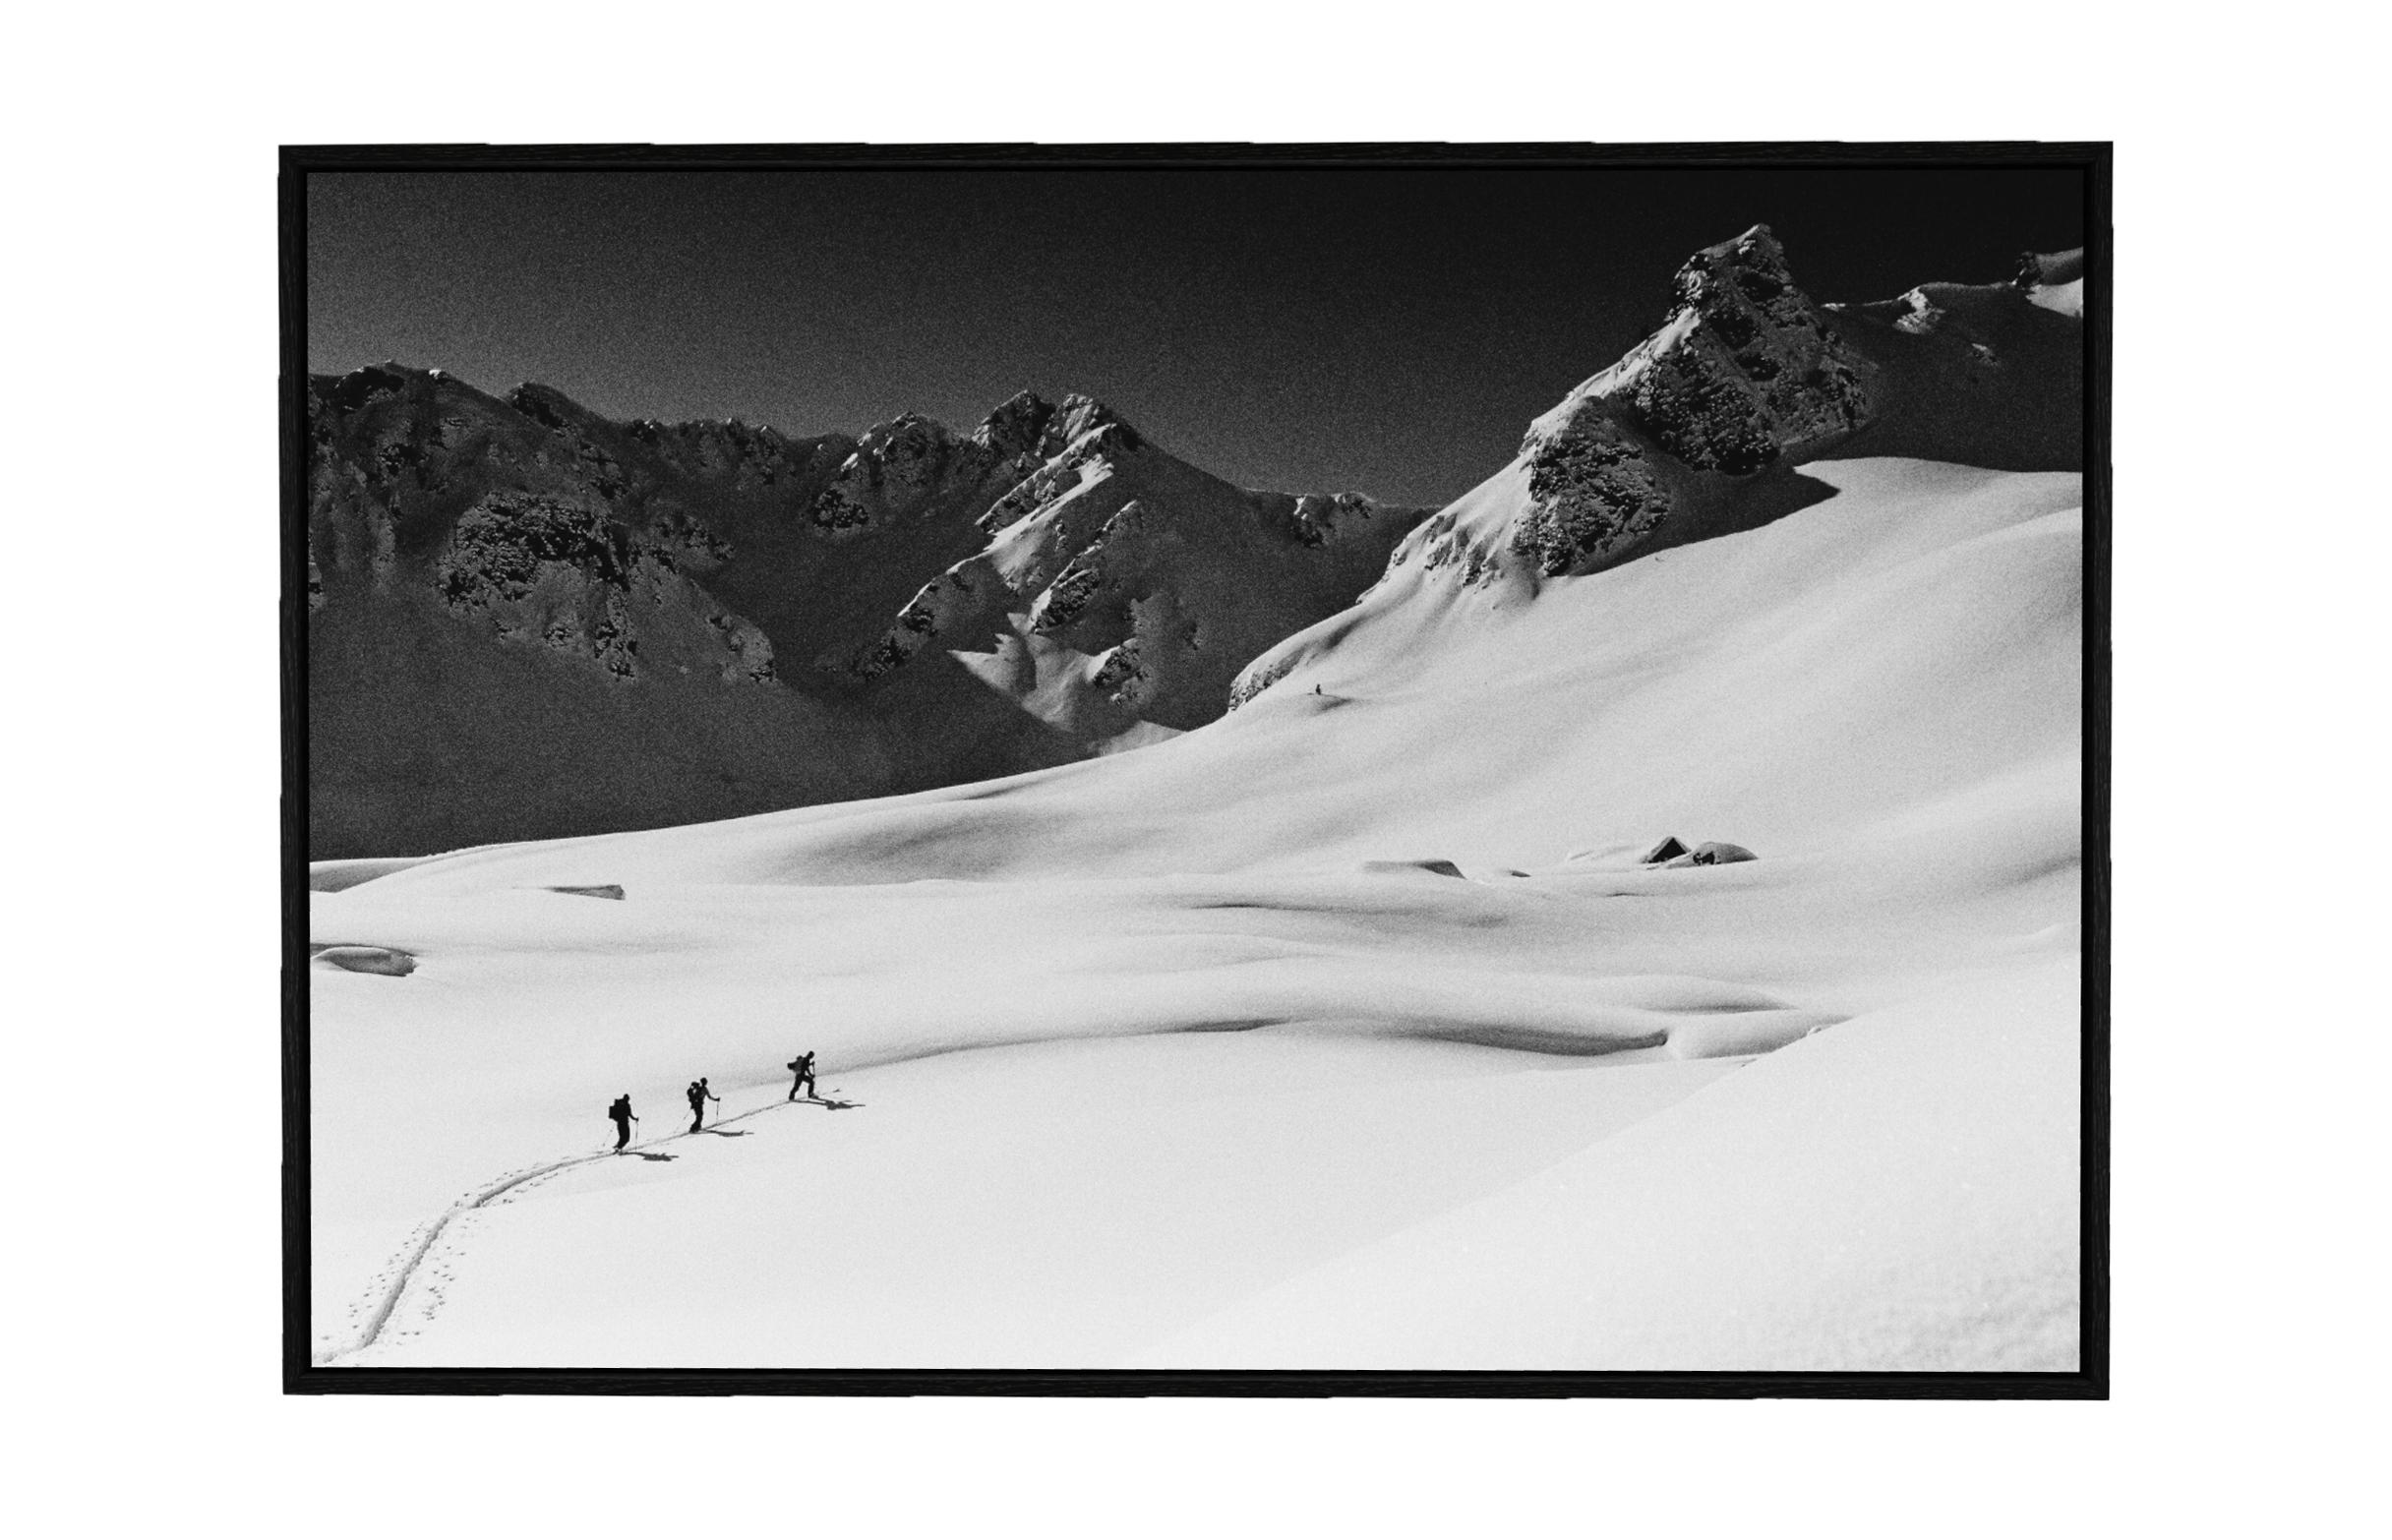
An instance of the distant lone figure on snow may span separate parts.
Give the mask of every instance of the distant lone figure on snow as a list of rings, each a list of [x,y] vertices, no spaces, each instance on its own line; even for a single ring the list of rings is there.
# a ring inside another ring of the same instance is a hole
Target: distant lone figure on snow
[[[796,1075],[788,1099],[797,1100],[802,1088],[809,1098],[815,1097],[814,1053],[809,1049],[786,1066]]]
[[[615,1122],[618,1129],[618,1138],[615,1150],[619,1153],[628,1146],[632,1123],[637,1120],[631,1110],[630,1097],[625,1093],[614,1101],[608,1110],[608,1116]]]
[[[701,1130],[705,1100],[711,1099],[718,1102],[722,1099],[709,1091],[706,1077],[701,1077],[689,1085],[686,1094],[692,1112],[693,1118],[689,1132],[694,1133]]]

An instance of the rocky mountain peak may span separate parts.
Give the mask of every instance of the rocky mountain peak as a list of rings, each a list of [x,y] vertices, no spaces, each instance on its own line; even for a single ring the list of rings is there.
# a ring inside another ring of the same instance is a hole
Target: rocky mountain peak
[[[1678,306],[1707,311],[1725,297],[1738,294],[1751,303],[1766,303],[1794,285],[1782,245],[1766,224],[1757,224],[1735,238],[1702,250],[1683,264],[1672,279]]]
[[[1704,250],[1683,266],[1673,281],[1679,308],[1649,343],[1644,367],[1620,382],[1641,427],[1677,459],[1698,468],[1741,476],[1857,430],[1869,417],[1868,383],[1875,369],[1836,333],[1825,312],[1796,285],[1781,247],[1766,226],[1757,225],[1735,239]]]
[[[314,377],[312,383],[318,403],[341,414],[354,412],[376,400],[404,393],[412,381],[429,378],[427,372],[410,369],[393,361],[361,367],[345,375]]]
[[[508,405],[553,431],[580,429],[603,423],[602,419],[557,388],[534,382],[525,382],[514,386],[504,398]]]
[[[1034,390],[1025,388],[994,408],[973,433],[972,441],[1005,460],[1035,452],[1057,408]]]
[[[952,443],[955,436],[946,425],[924,414],[907,412],[869,428],[859,440],[859,451],[873,453],[885,457],[918,454],[932,446]]]
[[[1067,450],[1081,437],[1108,426],[1118,428],[1121,444],[1133,448],[1142,441],[1119,415],[1093,397],[1082,393],[1068,394],[1058,406],[1032,390],[1024,389],[994,409],[972,435],[972,442],[995,456],[1000,463],[1024,461],[1041,464]]]
[[[1502,531],[1427,530],[1414,543],[1445,552],[1468,581],[1495,580],[1520,562],[1538,577],[1582,573],[1737,516],[1731,504],[1754,502],[1739,486],[1828,451],[1919,455],[2011,468],[2073,467],[2081,453],[2075,425],[2083,340],[2055,286],[2082,273],[2081,253],[2030,261],[2017,286],[1928,284],[1897,301],[1856,308],[1819,304],[1797,284],[1781,244],[1764,224],[1694,255],[1673,277],[1674,306],[1659,329],[1534,423],[1521,444],[1528,503]]]
[[[1049,437],[1061,446],[1070,444],[1087,434],[1106,428],[1118,429],[1116,437],[1124,447],[1134,449],[1144,443],[1134,429],[1114,411],[1094,397],[1078,392],[1067,396],[1058,409],[1055,428]]]
[[[1644,545],[1665,522],[1717,490],[1705,481],[1738,481],[1849,436],[1869,421],[1874,365],[1842,338],[1829,315],[1796,284],[1781,246],[1765,225],[1697,253],[1673,279],[1675,306],[1658,330],[1533,424],[1523,444],[1531,504],[1510,530],[1509,551],[1544,577],[1586,570]],[[1503,552],[1483,552],[1461,568],[1475,580],[1500,576],[1509,563]]]

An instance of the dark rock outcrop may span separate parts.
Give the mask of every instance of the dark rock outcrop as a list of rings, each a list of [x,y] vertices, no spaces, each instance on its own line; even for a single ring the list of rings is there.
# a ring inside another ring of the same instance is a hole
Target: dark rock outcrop
[[[2066,284],[2084,278],[2087,268],[2085,248],[2079,247],[2063,252],[2047,254],[2025,253],[2021,255],[2019,268],[2012,285],[2023,292]]]
[[[1764,225],[1698,255],[1681,268],[1675,279],[1677,310],[1648,348],[1647,365],[1624,384],[1633,419],[1661,448],[1688,466],[1740,477],[1831,443],[1861,426],[1869,412],[1872,366],[1844,341],[1825,313],[1796,286],[1780,246]]]
[[[1668,521],[1722,499],[1738,481],[1825,449],[1855,433],[1869,421],[1876,366],[1846,341],[1828,314],[1796,286],[1780,247],[1764,226],[1697,255],[1675,276],[1676,307],[1657,332],[1537,423],[1524,442],[1532,506],[1516,526],[1511,548],[1544,577],[1591,569],[1645,545]]]
[[[1513,462],[1470,495],[1419,521],[1389,557],[1388,572],[1426,572],[1459,587],[1534,589],[1548,579],[1585,575],[1678,545],[1753,529],[1830,496],[1831,488],[1796,468],[1826,456],[1908,456],[2010,470],[2077,470],[2082,463],[2083,253],[2028,258],[2014,283],[1923,286],[1897,300],[1860,307],[1818,304],[1800,288],[1773,234],[1761,225],[1695,255],[1675,275],[1672,307],[1659,329],[1530,426]],[[1301,667],[1318,638],[1267,651],[1229,686],[1232,708],[1254,698]]]
[[[2082,253],[2029,261],[2021,284],[1927,285],[1891,302],[1854,307],[1817,304],[1799,288],[1771,232],[1759,226],[1694,257],[1675,277],[1675,306],[1661,327],[1614,366],[1586,383],[1531,429],[1523,444],[1530,505],[1510,530],[1509,553],[1541,577],[1589,572],[1643,551],[1731,526],[1781,499],[1766,484],[1789,468],[1825,455],[1903,455],[2012,469],[2075,469],[2081,460],[2082,322],[2030,299],[2027,291],[2082,275]],[[1465,582],[1496,576],[1505,559],[1463,541],[1443,552],[1422,546],[1430,563],[1461,561]]]
[[[1759,859],[1755,853],[1744,847],[1727,842],[1707,841],[1700,844],[1690,851],[1663,861],[1663,865],[1674,868],[1738,863]]]

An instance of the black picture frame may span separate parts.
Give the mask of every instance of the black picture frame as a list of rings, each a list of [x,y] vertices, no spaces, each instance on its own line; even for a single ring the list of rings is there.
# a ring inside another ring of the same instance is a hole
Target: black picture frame
[[[282,1390],[294,1394],[442,1394],[1565,1397],[1905,1399],[2106,1399],[2110,1393],[2110,1040],[2111,146],[2106,143],[1623,144],[546,146],[283,146],[278,160],[281,500],[280,679],[282,711]],[[2080,169],[2087,261],[2084,503],[2083,939],[2080,1139],[2080,1367],[2073,1373],[1857,1373],[1130,1371],[329,1368],[310,1364],[310,1235],[306,627],[307,177],[329,172],[851,169],[1515,168],[1537,166],[1704,169]]]

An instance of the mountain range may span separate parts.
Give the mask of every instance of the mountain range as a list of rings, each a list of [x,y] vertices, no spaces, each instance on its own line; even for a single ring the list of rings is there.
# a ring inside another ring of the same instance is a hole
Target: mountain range
[[[2081,253],[2031,258],[2011,284],[1928,284],[1882,304],[1821,305],[1800,289],[1772,234],[1761,226],[1689,260],[1654,334],[1533,423],[1513,462],[1444,510],[1393,505],[1353,494],[1243,490],[1177,457],[1092,397],[1016,394],[966,435],[910,413],[856,436],[794,437],[738,422],[614,422],[538,384],[493,396],[443,371],[387,363],[309,380],[306,401],[309,824],[312,858],[415,855],[497,842],[674,825],[990,779],[1151,743],[1211,722],[1287,673],[1388,577],[1411,563],[1486,594],[1531,595],[1540,583],[1781,517],[1819,493],[1795,468],[1821,455],[1904,455],[2010,470],[2074,469],[2081,459]]]
[[[1016,394],[966,436],[911,414],[851,437],[794,438],[738,422],[612,422],[536,384],[495,397],[439,370],[385,364],[309,382],[307,537],[311,855],[418,854],[499,841],[658,826],[957,783],[1066,762],[1197,727],[1225,711],[1230,680],[1263,647],[1349,603],[1427,509],[1388,506],[1354,494],[1300,496],[1241,490],[1174,457],[1093,398]]]

